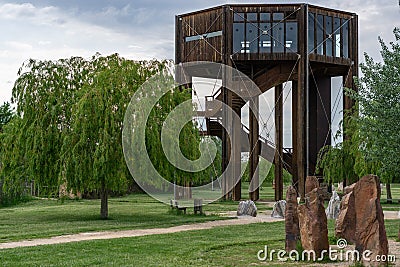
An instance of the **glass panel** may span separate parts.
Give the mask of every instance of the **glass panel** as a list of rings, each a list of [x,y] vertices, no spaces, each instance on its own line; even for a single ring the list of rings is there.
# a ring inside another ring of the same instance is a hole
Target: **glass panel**
[[[271,18],[270,13],[260,13],[260,20],[263,21],[270,21]]]
[[[234,53],[237,53],[243,51],[241,50],[245,50],[245,44],[244,35],[245,37],[244,30],[244,23],[234,23],[233,26],[233,49]]]
[[[216,32],[212,32],[202,35],[206,38],[210,38],[220,36],[222,36],[222,31],[214,31]]]
[[[297,42],[298,44],[297,27],[297,22],[287,22],[286,25],[286,39],[285,44],[286,48],[286,52],[296,52],[298,51]]]
[[[323,55],[324,53],[323,49],[324,45],[323,46],[324,34],[323,24],[324,26],[323,20],[323,16],[321,15],[317,15],[317,44],[316,51],[317,49],[317,54]]]
[[[274,23],[273,28],[273,52],[280,53],[280,52],[284,52],[284,23]]]
[[[243,22],[244,20],[244,13],[234,13],[234,22]]]
[[[201,35],[197,35],[195,36],[189,36],[185,37],[185,42],[196,41],[194,40],[199,40],[201,39]]]
[[[308,28],[309,26],[308,35],[308,53],[315,53],[315,44],[314,46],[315,39],[315,35],[314,28],[315,24],[314,22],[315,18],[315,14],[313,13],[309,13],[308,22]]]
[[[246,22],[246,37],[248,44],[249,42],[249,47],[250,53],[257,53],[258,45],[258,29],[257,24],[248,22],[247,24]]]
[[[340,57],[341,55],[341,48],[340,44],[341,42],[340,27],[340,18],[334,18],[334,26],[333,31],[334,43],[334,52],[335,52],[334,56],[336,57]]]
[[[247,13],[247,21],[257,22],[258,21],[257,18],[257,13]]]
[[[346,20],[342,29],[343,31],[343,57],[348,58],[349,54],[349,24],[347,20]]]
[[[271,39],[271,24],[269,23],[260,23],[260,27],[262,31],[262,35],[261,33],[260,38],[259,49],[260,53],[271,53],[271,46],[272,48]]]
[[[279,21],[283,20],[284,16],[284,13],[273,13],[273,20],[275,21]]]
[[[325,34],[326,41],[326,56],[333,56],[333,39],[332,35],[333,19],[331,16],[325,16],[325,25],[326,35]]]

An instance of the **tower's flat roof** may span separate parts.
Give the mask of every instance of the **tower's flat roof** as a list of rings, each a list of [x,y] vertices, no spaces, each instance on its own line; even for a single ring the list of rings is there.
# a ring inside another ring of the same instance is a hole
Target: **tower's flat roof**
[[[226,4],[212,7],[200,10],[197,10],[192,12],[184,13],[177,16],[186,16],[193,15],[205,12],[223,8],[224,7],[229,7],[233,8],[238,7],[288,7],[298,7],[302,6],[307,5],[312,8],[323,10],[325,11],[339,13],[348,15],[353,16],[351,15],[356,15],[355,13],[346,11],[329,8],[305,3],[286,3],[278,4],[280,3],[276,3],[272,4]]]

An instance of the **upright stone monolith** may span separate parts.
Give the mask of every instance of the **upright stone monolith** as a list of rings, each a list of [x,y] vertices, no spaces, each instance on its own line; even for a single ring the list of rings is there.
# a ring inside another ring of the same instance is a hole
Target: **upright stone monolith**
[[[307,194],[313,190],[313,189],[318,188],[319,188],[319,182],[317,177],[315,176],[308,176],[306,177],[305,190],[305,194]]]
[[[354,195],[351,190],[349,193],[343,196],[340,206],[340,209],[338,217],[336,221],[335,228],[335,233],[336,237],[340,238],[344,238],[347,242],[351,243],[355,243],[356,218],[355,215],[355,206]]]
[[[300,231],[301,241],[303,249],[308,250],[313,250],[317,256],[321,255],[322,250],[328,251],[329,247],[328,235],[327,220],[326,213],[325,215],[324,200],[320,188],[315,188],[310,192],[306,195],[305,204],[298,205],[298,211]]]
[[[379,177],[374,175],[367,175],[360,179],[355,186],[353,191],[354,195],[355,205],[356,228],[355,235],[355,241],[356,249],[361,253],[367,250],[371,251],[370,259],[375,259],[378,254],[381,257],[388,254],[388,242],[384,222],[384,216],[380,201],[381,190],[380,185]],[[364,262],[365,265],[376,266],[381,265],[371,261],[372,262]]]
[[[297,210],[298,206],[297,199],[297,194],[296,190],[293,186],[289,186],[286,193],[286,198],[285,221],[285,226],[286,238],[285,245],[286,251],[291,252],[289,251],[295,250],[300,236],[299,223],[298,215]]]

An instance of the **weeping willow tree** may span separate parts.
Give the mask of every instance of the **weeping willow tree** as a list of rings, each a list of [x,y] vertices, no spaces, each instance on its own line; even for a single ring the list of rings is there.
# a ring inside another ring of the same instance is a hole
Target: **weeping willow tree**
[[[124,115],[131,97],[144,82],[155,73],[166,69],[170,63],[157,61],[134,61],[125,59],[115,54],[107,57],[96,55],[89,59],[76,57],[54,61],[29,60],[21,67],[13,91],[13,101],[17,106],[17,116],[6,125],[0,135],[1,147],[1,180],[7,196],[14,197],[22,194],[23,183],[33,179],[37,185],[42,186],[41,193],[45,195],[55,195],[60,185],[65,183],[68,191],[79,192],[98,192],[101,199],[100,218],[108,218],[108,195],[110,191],[124,192],[131,177],[125,164],[121,139]],[[190,92],[185,89],[167,93],[153,110],[146,126],[146,149],[155,167],[167,179],[181,183],[201,184],[208,179],[210,168],[198,173],[187,173],[172,166],[163,154],[160,139],[162,125],[169,112],[182,102],[190,98]],[[179,145],[182,152],[189,160],[199,158],[199,144],[204,141],[199,135],[198,129],[192,121],[183,127],[179,137]]]
[[[89,80],[93,70],[91,62],[78,57],[53,61],[29,60],[18,70],[18,78],[14,85],[12,95],[12,102],[17,104],[17,114],[22,120],[13,126],[19,128],[9,130],[9,136],[14,136],[14,147],[5,147],[5,156],[2,163],[6,166],[16,166],[21,163],[21,157],[16,155],[22,154],[24,177],[34,177],[36,185],[41,187],[40,192],[44,195],[54,195],[58,190],[58,176],[60,169],[60,151],[63,141],[63,132],[68,131],[71,120],[72,105],[76,100],[76,94]],[[2,173],[12,179],[18,179],[12,168],[3,168]]]
[[[73,107],[71,128],[64,138],[61,161],[63,165],[60,176],[67,182],[68,187],[78,191],[90,191],[97,190],[101,199],[101,218],[106,219],[108,215],[108,194],[112,190],[121,192],[125,191],[129,176],[123,155],[121,135],[125,110],[133,94],[142,83],[157,70],[162,67],[162,63],[156,61],[146,62],[138,62],[124,59],[116,55],[101,58],[94,63],[97,71],[90,83],[84,85],[79,93],[79,99]]]
[[[0,135],[0,160],[1,164],[0,181],[0,204],[5,205],[11,204],[17,202],[23,198],[24,198],[24,183],[25,183],[32,179],[32,176],[26,174],[26,168],[27,160],[24,155],[25,147],[25,134],[22,130],[22,121],[20,117],[15,117],[4,126]]]
[[[146,145],[149,156],[154,166],[160,175],[171,182],[182,186],[201,185],[210,182],[210,172],[214,177],[221,175],[221,152],[218,148],[220,144],[217,138],[201,137],[198,126],[193,122],[187,122],[179,133],[179,149],[186,158],[190,160],[197,160],[200,156],[199,146],[201,142],[213,141],[217,146],[217,152],[215,160],[209,167],[202,171],[196,172],[188,172],[177,168],[171,164],[164,153],[161,141],[161,133],[163,129],[164,123],[168,115],[180,104],[191,99],[191,89],[186,88],[182,88],[167,93],[161,98],[151,111],[146,127]],[[154,184],[155,189],[164,190],[157,187],[160,185]],[[174,118],[178,121],[180,119]]]

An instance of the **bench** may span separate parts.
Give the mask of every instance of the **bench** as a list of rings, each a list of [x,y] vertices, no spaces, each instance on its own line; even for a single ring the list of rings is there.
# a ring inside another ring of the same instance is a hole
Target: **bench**
[[[198,211],[200,214],[203,214],[202,209],[202,203],[203,203],[202,199],[194,199],[194,214],[197,214]]]
[[[183,211],[184,213],[185,215],[186,213],[186,207],[179,206],[179,205],[178,201],[174,200],[170,200],[170,205],[172,209],[177,209],[179,211]]]

